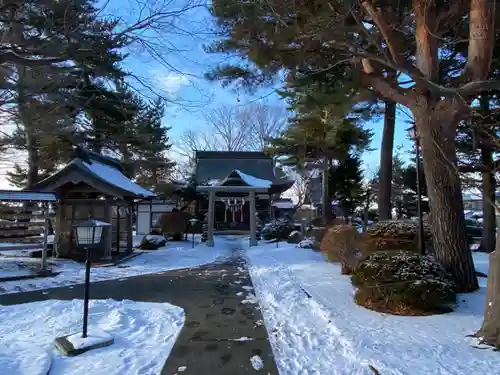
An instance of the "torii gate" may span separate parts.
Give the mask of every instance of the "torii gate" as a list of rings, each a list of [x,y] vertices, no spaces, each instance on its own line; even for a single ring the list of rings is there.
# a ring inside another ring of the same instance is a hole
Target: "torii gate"
[[[256,193],[267,193],[268,189],[266,188],[249,186],[222,186],[200,186],[196,187],[196,192],[208,192],[209,196],[208,219],[208,236],[206,244],[210,247],[214,246],[213,234],[215,215],[214,216],[215,202],[215,197],[217,192],[226,193],[248,193],[249,197],[250,213],[249,217],[250,223],[250,235],[249,246],[257,246],[256,231],[257,231],[256,222],[256,208],[255,201]]]

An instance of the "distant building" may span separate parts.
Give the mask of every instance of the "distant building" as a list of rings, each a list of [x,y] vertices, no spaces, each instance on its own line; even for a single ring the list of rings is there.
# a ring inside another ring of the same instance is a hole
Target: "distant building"
[[[481,196],[470,195],[468,194],[464,194],[463,197],[464,209],[469,210],[478,211],[482,211],[483,207],[483,200]],[[496,192],[496,205],[500,204],[500,192]]]
[[[256,195],[256,210],[260,219],[264,221],[273,215],[273,201],[278,200],[281,194],[292,186],[295,181],[287,179],[283,172],[275,164],[273,158],[262,152],[237,152],[215,151],[197,151],[196,156],[195,178],[197,185],[228,186],[255,186],[262,185],[267,191]],[[225,229],[238,230],[249,230],[250,223],[249,218],[249,205],[247,199],[248,193],[217,193],[215,205],[215,229],[220,231]],[[208,211],[208,199],[200,198],[195,206],[198,217],[203,217]]]

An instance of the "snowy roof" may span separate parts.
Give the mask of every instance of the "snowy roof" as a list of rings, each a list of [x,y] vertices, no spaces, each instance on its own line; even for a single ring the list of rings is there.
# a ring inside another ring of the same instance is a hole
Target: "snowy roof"
[[[197,182],[207,186],[207,181],[214,180],[222,180],[236,170],[259,179],[269,181],[273,184],[288,184],[290,183],[279,169],[275,168],[275,164],[273,158],[262,152],[240,152],[196,151],[196,164],[195,177]]]
[[[37,192],[27,191],[12,191],[0,190],[0,201],[14,201],[18,202],[25,201],[39,201],[39,202],[43,201],[47,202],[48,201],[57,201],[57,197],[52,193]]]
[[[268,180],[261,179],[244,173],[238,170],[234,170],[246,184],[253,187],[266,188],[270,188],[272,184],[272,182]]]
[[[82,163],[89,169],[89,171],[110,184],[139,196],[150,197],[156,196],[154,193],[148,190],[137,184],[127,177],[121,172],[115,168],[109,165],[104,164],[93,160],[90,164],[86,162]]]
[[[110,195],[118,197],[152,198],[157,195],[137,184],[125,175],[120,162],[120,161],[78,148],[75,151],[75,157],[64,168],[45,179],[39,182],[36,186],[38,190],[51,192],[67,184],[74,184],[83,183],[93,187],[97,190]]]

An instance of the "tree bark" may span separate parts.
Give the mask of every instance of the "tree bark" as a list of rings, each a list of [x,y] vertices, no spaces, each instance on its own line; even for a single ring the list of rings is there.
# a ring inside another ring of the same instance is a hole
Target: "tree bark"
[[[17,70],[19,75],[17,91],[17,101],[19,120],[22,124],[26,143],[27,161],[27,175],[26,188],[31,190],[38,181],[39,169],[38,151],[36,135],[36,127],[37,125],[33,115],[35,109],[32,106],[30,102],[30,97],[26,90],[26,67],[19,66]]]
[[[483,343],[497,347],[500,347],[500,238],[497,238],[500,234],[498,232],[496,240],[496,250],[489,255],[489,261],[486,298],[486,303],[483,324],[475,336],[481,339]]]
[[[495,203],[496,195],[496,182],[493,170],[494,170],[493,161],[493,150],[491,140],[487,132],[483,129],[481,133],[480,149],[481,153],[481,163],[485,168],[482,173],[483,215],[483,225],[482,238],[480,247],[482,251],[489,253],[493,252],[495,249],[496,225]],[[480,100],[481,114],[487,119],[490,111],[489,100],[489,96],[486,94],[482,94]]]
[[[436,258],[450,274],[456,285],[457,292],[469,292],[478,289],[478,284],[471,253],[468,247],[460,180],[458,171],[455,144],[456,128],[459,121],[465,116],[461,109],[456,107],[454,100],[442,100],[437,103],[429,103],[429,99],[424,96],[420,96],[413,111],[416,125],[422,147],[423,165],[431,207],[433,244]]]
[[[382,137],[380,161],[380,170],[378,196],[378,207],[380,220],[389,220],[391,216],[392,165],[392,158],[394,142],[395,123],[396,113],[396,103],[390,101],[386,101],[385,106],[384,125]]]
[[[325,156],[323,160],[322,183],[322,202],[323,218],[324,224],[328,224],[330,222],[332,215],[332,206],[329,193],[329,168],[330,164],[327,156]]]

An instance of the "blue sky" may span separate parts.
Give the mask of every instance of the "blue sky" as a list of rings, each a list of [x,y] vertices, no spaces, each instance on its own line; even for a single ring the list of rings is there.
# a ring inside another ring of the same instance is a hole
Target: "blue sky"
[[[173,144],[178,146],[180,134],[189,129],[204,130],[206,125],[202,114],[204,110],[224,105],[244,106],[251,102],[264,99],[271,103],[279,100],[272,87],[265,87],[250,95],[242,91],[237,92],[230,88],[224,88],[217,82],[209,82],[204,79],[205,73],[227,59],[227,57],[205,54],[203,46],[211,42],[213,26],[212,20],[206,9],[199,7],[180,16],[173,17],[163,22],[158,33],[160,37],[156,37],[151,30],[141,33],[148,37],[149,42],[154,44],[160,59],[151,57],[151,53],[136,45],[130,52],[130,56],[123,66],[137,77],[145,84],[138,84],[136,80],[133,85],[147,96],[152,98],[158,93],[169,98],[163,124],[172,127],[170,136]],[[121,17],[128,26],[146,13],[138,7],[143,3],[128,0],[109,0],[102,16]],[[366,177],[370,177],[378,168],[383,120],[366,123],[365,126],[373,130],[374,135],[371,147],[375,150],[363,155]],[[395,145],[401,145],[408,150],[411,146],[405,132],[407,116],[398,114],[395,138]],[[190,5],[195,1],[206,1],[204,0],[147,0],[147,4],[159,5],[166,4],[173,10],[181,7],[182,3]],[[0,188],[10,188],[5,178],[5,172],[12,167],[13,161],[22,162],[22,157],[16,156],[10,163],[5,160],[0,171]]]
[[[223,88],[219,82],[208,82],[203,77],[205,73],[225,60],[226,56],[219,56],[205,53],[202,47],[213,40],[212,33],[213,27],[212,20],[206,9],[198,8],[176,19],[173,32],[162,33],[163,42],[158,49],[165,63],[150,58],[148,54],[134,52],[125,64],[126,68],[147,81],[155,91],[169,98],[164,124],[173,127],[170,134],[173,144],[179,143],[179,136],[188,129],[207,129],[202,115],[204,110],[222,105],[236,105],[243,106],[250,102],[264,99],[271,103],[280,100],[274,93],[274,87],[266,87],[259,90],[253,95],[230,88]],[[375,150],[368,152],[363,156],[367,175],[371,174],[376,171],[379,163],[379,153],[383,120],[365,123],[365,126],[373,130],[374,135],[371,147]],[[395,146],[402,145],[404,149],[410,149],[411,143],[407,138],[405,129],[409,126],[403,122],[409,118],[399,110],[395,136]],[[149,96],[148,90],[142,87],[142,91]],[[123,0],[113,0],[118,4],[123,4]],[[190,2],[195,0],[172,0]],[[135,10],[128,13],[134,16]]]

